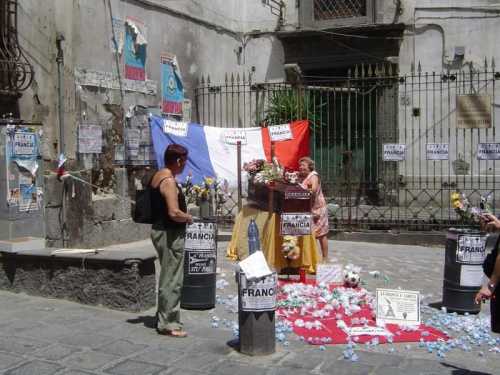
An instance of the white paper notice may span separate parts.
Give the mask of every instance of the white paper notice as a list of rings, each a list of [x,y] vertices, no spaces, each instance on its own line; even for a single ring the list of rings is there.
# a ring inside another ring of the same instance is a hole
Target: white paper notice
[[[470,287],[481,287],[483,282],[483,271],[482,266],[462,265],[460,271],[460,285]]]
[[[368,326],[365,326],[361,327],[347,327],[343,330],[350,336],[361,336],[366,335],[385,336],[389,336],[392,334],[387,329],[379,327]]]
[[[245,260],[238,262],[247,279],[260,278],[272,274],[272,272],[269,267],[265,258],[262,251],[256,251],[255,253],[249,256]]]

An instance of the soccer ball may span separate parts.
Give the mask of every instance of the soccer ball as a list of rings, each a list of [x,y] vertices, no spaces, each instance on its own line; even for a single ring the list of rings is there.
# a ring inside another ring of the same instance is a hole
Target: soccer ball
[[[347,272],[344,277],[344,285],[347,287],[356,288],[359,284],[360,280],[360,276],[359,273],[353,270],[351,270]]]

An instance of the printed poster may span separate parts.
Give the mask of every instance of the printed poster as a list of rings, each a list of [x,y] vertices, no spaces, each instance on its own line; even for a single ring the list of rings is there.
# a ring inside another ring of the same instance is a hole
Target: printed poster
[[[377,321],[381,320],[387,323],[401,324],[420,325],[420,296],[419,292],[402,290],[384,289],[376,288],[377,309],[377,313],[376,317]]]
[[[116,53],[121,54],[123,49],[124,41],[124,23],[122,19],[114,17],[112,17],[112,30],[110,40],[110,53]]]
[[[38,191],[37,186],[36,179],[34,179],[30,176],[26,176],[22,174],[19,174],[19,190],[20,194],[19,207],[19,211],[24,211],[24,212],[38,209],[37,192]]]
[[[162,90],[162,113],[167,114],[180,115],[184,114],[182,110],[184,97],[183,96],[183,83],[174,65],[175,58],[161,56]]]
[[[131,17],[127,17],[125,23],[125,49],[124,53],[125,61],[125,79],[136,81],[146,81],[146,46],[147,48],[146,34],[147,24],[143,21]]]

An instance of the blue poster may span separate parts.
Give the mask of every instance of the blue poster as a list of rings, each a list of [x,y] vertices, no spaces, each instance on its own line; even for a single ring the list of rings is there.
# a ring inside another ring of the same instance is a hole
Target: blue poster
[[[169,114],[182,115],[183,91],[183,85],[181,79],[174,69],[173,60],[169,58],[163,57],[161,59],[162,85],[162,113]]]
[[[138,37],[129,24],[126,24],[125,31],[125,49],[124,53],[125,61],[125,79],[141,81],[146,81],[146,48],[147,44],[145,43],[139,44],[137,41]]]

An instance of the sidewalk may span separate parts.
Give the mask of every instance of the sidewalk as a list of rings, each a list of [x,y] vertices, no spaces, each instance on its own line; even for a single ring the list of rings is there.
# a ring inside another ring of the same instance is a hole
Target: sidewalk
[[[254,357],[243,355],[233,348],[235,336],[230,323],[238,321],[237,314],[228,312],[227,303],[238,291],[233,277],[237,262],[226,259],[227,241],[218,242],[218,281],[225,280],[229,284],[217,290],[218,302],[213,310],[182,310],[181,318],[189,335],[184,340],[157,335],[153,326],[155,308],[138,314],[82,305],[62,300],[46,299],[0,291],[0,374],[121,374],[236,374],[240,375],[273,374],[491,374],[498,373],[500,353],[488,352],[492,347],[484,342],[478,347],[478,340],[468,336],[471,331],[449,329],[455,339],[463,338],[463,345],[471,351],[464,351],[461,346],[445,352],[445,358],[438,357],[435,350],[430,354],[417,343],[399,344],[371,346],[359,345],[353,349],[357,357],[357,363],[342,357],[348,345],[326,345],[322,347],[305,343],[292,333],[286,333],[285,341],[276,341],[276,353],[268,356]],[[345,265],[351,263],[364,269],[361,276],[366,282],[365,288],[374,295],[376,288],[415,290],[425,297],[422,305],[441,302],[445,246],[429,247],[329,240],[330,257]],[[455,325],[468,319],[470,324],[484,324],[489,321],[489,307],[485,304],[480,315],[457,318]],[[154,251],[150,240],[125,245],[143,251]],[[431,314],[423,314],[424,321],[439,318],[440,311],[433,308],[426,308]],[[369,271],[379,271],[380,277],[374,278]]]

